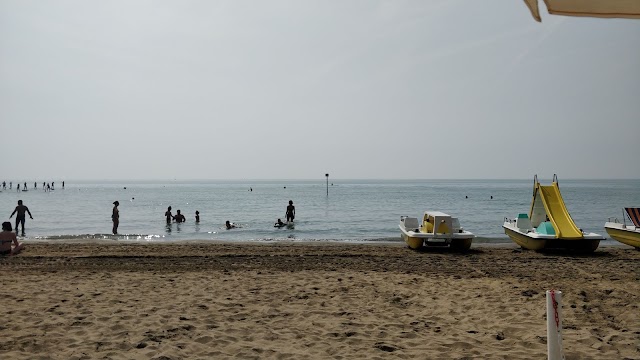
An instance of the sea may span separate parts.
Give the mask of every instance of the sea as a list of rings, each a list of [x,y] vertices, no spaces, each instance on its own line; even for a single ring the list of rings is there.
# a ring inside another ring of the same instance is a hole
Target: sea
[[[294,242],[298,241],[351,242],[401,242],[398,224],[401,216],[421,217],[426,210],[442,211],[458,218],[463,228],[474,233],[477,237],[474,243],[511,243],[501,228],[504,220],[529,211],[533,190],[533,179],[527,180],[345,180],[324,178],[317,180],[281,180],[115,181],[65,181],[65,188],[58,181],[53,191],[44,191],[40,181],[36,190],[28,181],[28,191],[16,191],[16,183],[0,192],[0,205],[4,214],[2,221],[16,221],[8,218],[20,199],[30,209],[33,219],[26,219],[26,240],[57,241],[84,239],[159,243],[189,240],[243,242]],[[603,225],[610,218],[623,219],[623,207],[640,206],[640,180],[568,180],[559,181],[560,191],[576,225],[586,231],[606,235]],[[285,220],[285,211],[290,199],[297,210],[294,226],[279,228],[273,226],[278,218]],[[119,235],[111,235],[112,202],[120,202]],[[186,222],[166,224],[164,214],[170,205],[174,215],[178,209],[186,216]],[[224,225],[227,220],[237,227],[228,231]],[[200,213],[200,223],[195,222],[195,211]],[[550,184],[551,180],[539,179],[542,184]]]

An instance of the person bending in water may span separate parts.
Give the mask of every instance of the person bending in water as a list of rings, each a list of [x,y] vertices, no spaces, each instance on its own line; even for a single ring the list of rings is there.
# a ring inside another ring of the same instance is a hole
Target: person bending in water
[[[293,221],[295,217],[295,207],[292,200],[289,200],[289,204],[287,207],[286,212],[286,216],[287,222],[293,222]]]
[[[225,225],[227,230],[231,229],[236,228],[236,225],[232,224],[229,220],[227,220]]]
[[[173,218],[177,223],[181,223],[185,221],[186,220],[184,216],[185,215],[182,215],[180,210],[177,210],[177,212],[175,216]]]
[[[280,218],[278,218],[276,224],[275,222],[274,227],[280,228],[286,225]]]
[[[15,229],[16,233],[18,233],[19,226],[21,223],[22,227],[22,236],[25,236],[25,227],[26,213],[28,213],[31,219],[33,219],[32,215],[29,210],[27,206],[23,205],[23,201],[19,199],[18,204],[18,205],[12,213],[10,217],[10,218],[14,216],[13,215],[17,213]]]
[[[2,222],[2,232],[0,232],[0,255],[17,255],[20,251],[24,249],[23,245],[17,241],[17,237],[15,233],[13,233],[11,223],[9,222]],[[11,242],[15,245],[12,251]]]

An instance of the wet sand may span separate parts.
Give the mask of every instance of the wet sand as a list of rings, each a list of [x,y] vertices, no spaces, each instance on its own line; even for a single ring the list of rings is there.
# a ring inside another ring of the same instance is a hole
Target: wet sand
[[[0,290],[4,313],[0,328],[0,359],[205,359],[210,358],[301,359],[389,359],[519,359],[546,358],[546,328],[545,289],[563,290],[564,346],[566,359],[640,359],[640,252],[628,247],[603,247],[591,255],[574,255],[565,252],[539,253],[508,247],[474,246],[468,254],[455,254],[439,248],[416,253],[399,244],[278,243],[274,244],[207,244],[192,242],[169,244],[65,243],[29,244],[23,255],[0,258],[2,280]]]

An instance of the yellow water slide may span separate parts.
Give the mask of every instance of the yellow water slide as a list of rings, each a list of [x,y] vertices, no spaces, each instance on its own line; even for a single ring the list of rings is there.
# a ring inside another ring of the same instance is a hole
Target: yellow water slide
[[[559,190],[558,184],[554,181],[551,186],[539,186],[539,192],[545,208],[546,212],[556,231],[557,238],[566,239],[582,239],[583,235],[580,229],[576,225],[569,214]]]

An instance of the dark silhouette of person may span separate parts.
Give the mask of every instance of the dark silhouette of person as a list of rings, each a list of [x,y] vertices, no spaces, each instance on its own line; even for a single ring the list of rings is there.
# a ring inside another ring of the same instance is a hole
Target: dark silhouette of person
[[[173,218],[177,223],[181,223],[185,221],[185,219],[184,215],[182,215],[180,210],[177,210],[177,212],[175,216]]]
[[[63,180],[62,185],[63,190],[65,187],[65,183]]]
[[[171,223],[173,217],[171,212],[172,208],[170,205],[165,213],[166,221],[167,223]]]
[[[17,234],[20,223],[22,226],[22,236],[25,236],[25,227],[26,213],[28,213],[30,218],[33,219],[32,215],[29,210],[27,206],[23,205],[23,201],[22,200],[18,200],[18,204],[12,213],[10,217],[10,218],[14,216],[17,212],[15,230]]]
[[[27,187],[27,184],[28,183],[24,182],[23,190],[24,188],[26,191]]]
[[[34,189],[37,189],[37,182],[34,182]]]
[[[286,225],[280,218],[278,218],[276,224],[275,222],[274,227],[280,228]]]
[[[4,180],[2,184],[4,190],[5,188],[6,190],[6,183]]]
[[[42,186],[44,191],[45,190],[46,192],[46,185],[45,187],[46,183],[44,181]]]
[[[21,191],[20,190],[20,185],[18,182],[17,187],[17,192]]]
[[[113,225],[112,232],[115,236],[117,233],[118,228],[119,224],[119,208],[118,210],[119,202],[114,200],[113,204],[114,206],[112,212],[112,217]]]
[[[196,209],[195,216],[195,222],[198,223],[200,222],[199,210],[198,212]]]
[[[231,221],[227,220],[225,224],[227,230],[232,229],[237,227],[233,224],[229,222]]]
[[[289,200],[289,204],[287,207],[286,212],[286,216],[287,222],[292,221],[294,220],[295,216],[295,207],[292,200]]]
[[[9,185],[9,189],[12,189],[12,182],[10,182]]]
[[[49,184],[48,182],[46,186],[47,191],[50,191],[51,189],[50,185]]]
[[[17,255],[20,251],[24,249],[24,245],[18,242],[16,234],[12,232],[12,227],[10,222],[2,222],[2,232],[0,232],[0,256],[7,255]],[[10,247],[12,242],[14,244],[14,248]]]
[[[53,189],[55,185],[55,182],[52,182],[51,185],[52,190]]]

